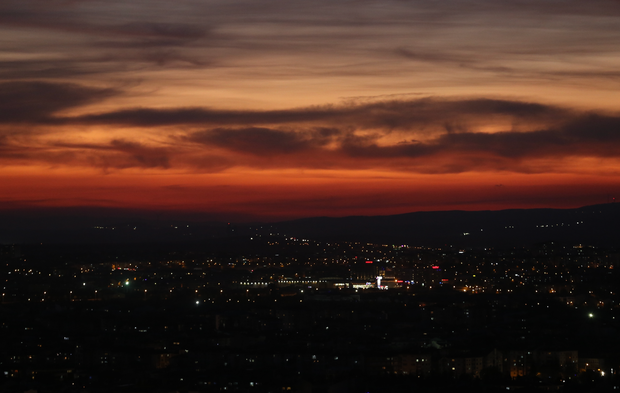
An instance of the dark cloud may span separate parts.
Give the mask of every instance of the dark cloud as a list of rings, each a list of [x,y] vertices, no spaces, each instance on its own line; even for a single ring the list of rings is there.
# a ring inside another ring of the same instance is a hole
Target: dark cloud
[[[191,134],[187,139],[194,142],[221,147],[236,151],[258,155],[267,155],[297,153],[301,151],[319,148],[324,146],[333,140],[333,138],[341,132],[335,129],[320,128],[308,131],[288,131],[264,128],[225,129],[219,128],[214,130],[201,131]]]
[[[154,168],[167,169],[171,167],[170,158],[178,150],[173,148],[155,147],[136,142],[119,139],[115,139],[106,144],[81,143],[81,144],[60,142],[49,144],[36,143],[32,146],[19,142],[13,138],[0,138],[0,159],[1,163],[20,164],[31,164],[35,163],[53,165],[93,167],[105,170],[129,168]]]
[[[64,84],[41,82],[6,82],[0,84],[0,123],[15,123],[19,122],[38,123],[48,123],[53,121],[52,116],[63,110],[88,104],[102,100],[116,94],[116,90],[91,88],[69,83]]]
[[[111,143],[111,147],[119,151],[127,154],[141,167],[156,167],[167,168],[170,166],[166,150],[159,148],[152,148],[136,142],[114,139]],[[129,165],[133,167],[137,165]]]
[[[211,64],[202,51],[192,52],[183,49],[210,36],[211,28],[206,22],[189,18],[170,18],[178,11],[162,12],[155,11],[163,5],[136,2],[129,6],[111,1],[108,8],[91,1],[44,2],[36,1],[14,1],[8,0],[0,3],[0,24],[13,35],[4,42],[3,49],[15,53],[23,53],[24,49],[36,52],[55,53],[55,57],[44,56],[43,60],[35,56],[30,56],[26,59],[14,60],[9,57],[0,62],[0,78],[8,79],[23,78],[62,78],[93,74],[104,74],[142,70],[147,66],[165,67],[204,67]],[[40,37],[35,43],[23,38],[34,34]]]
[[[423,142],[418,141],[391,145],[381,145],[371,138],[361,138],[351,135],[343,140],[340,149],[344,156],[358,160],[363,158],[367,164],[372,161],[379,166],[400,166],[427,173],[455,173],[476,170],[502,170],[528,173],[561,170],[561,167],[548,163],[542,166],[531,159],[550,159],[555,160],[573,157],[587,157],[614,158],[620,156],[620,117],[596,115],[585,115],[552,129],[523,132],[510,131],[490,133],[472,132],[445,133]]]
[[[338,114],[328,107],[319,107],[317,108],[308,108],[287,110],[265,111],[253,111],[219,110],[203,108],[156,109],[144,108],[136,108],[107,113],[83,116],[78,118],[68,119],[76,123],[107,124],[139,126],[146,127],[195,124],[200,125],[233,125],[278,124],[304,122],[309,122],[327,119]]]
[[[207,35],[208,29],[202,26],[188,24],[170,23],[146,22],[139,22],[135,21],[129,23],[118,25],[114,25],[108,29],[113,35],[140,37],[165,39],[174,40],[193,40],[203,38]]]
[[[65,118],[64,121],[81,124],[119,125],[145,127],[193,125],[215,126],[253,126],[312,123],[331,126],[347,126],[359,129],[406,130],[414,129],[418,132],[422,132],[428,127],[435,127],[439,125],[450,130],[458,130],[458,124],[479,121],[485,117],[487,122],[501,118],[514,122],[557,121],[573,114],[570,110],[544,104],[497,99],[480,98],[476,99],[454,99],[422,98],[411,100],[398,100],[367,102],[351,100],[347,103],[339,105],[328,105],[282,110],[262,111],[240,110],[222,110],[206,108],[132,108],[106,113],[86,115],[74,118]]]
[[[195,56],[173,48],[160,47],[142,42],[138,43],[117,43],[111,44],[103,43],[97,44],[98,52],[94,53],[86,51],[81,53],[72,53],[71,57],[60,60],[12,60],[0,61],[0,79],[9,81],[24,79],[51,80],[65,80],[75,78],[93,77],[101,74],[120,73],[139,73],[149,67],[173,67],[179,69],[207,67],[213,61],[206,56]]]
[[[530,132],[467,133],[441,135],[434,143],[450,151],[460,152],[477,151],[491,153],[497,156],[513,158],[560,157],[577,156],[614,157],[620,153],[620,117],[589,114],[579,116],[563,124],[551,125],[549,129]]]
[[[263,111],[249,111],[219,110],[204,108],[157,109],[143,108],[136,108],[107,113],[88,115],[66,120],[78,123],[87,123],[138,126],[147,127],[194,124],[199,125],[244,125],[253,126],[260,125],[300,123],[323,123],[332,125],[344,125],[362,129],[379,128],[389,130],[401,129],[406,130],[417,128],[419,132],[427,125],[445,124],[468,119],[478,119],[485,116],[502,116],[509,119],[535,121],[559,118],[571,113],[566,109],[535,103],[494,99],[468,99],[454,100],[431,98],[412,100],[396,100],[365,103],[352,102],[348,104],[318,106],[285,110]]]
[[[169,155],[175,150],[158,147],[152,147],[137,142],[120,139],[114,139],[108,144],[87,144],[55,143],[53,147],[60,147],[69,150],[91,165],[96,167],[109,168],[127,168],[131,167],[150,168],[161,168],[166,169],[170,167]]]
[[[69,79],[108,72],[111,67],[109,63],[109,59],[105,61],[79,58],[78,54],[71,61],[63,60],[53,60],[5,61],[0,61],[0,80],[39,79],[37,80]],[[115,64],[116,70],[131,71],[137,67]]]
[[[525,0],[499,4],[490,0],[470,2],[455,1],[429,2],[384,1],[379,8],[375,1],[318,1],[306,4],[277,0],[256,2],[247,0],[205,2],[190,0],[174,6],[167,0],[131,1],[75,1],[5,0],[0,3],[0,25],[14,35],[3,43],[3,51],[19,53],[55,53],[43,58],[60,64],[47,67],[35,56],[28,56],[18,68],[12,61],[3,66],[9,70],[0,73],[2,78],[29,77],[58,78],[89,74],[106,74],[157,68],[207,69],[232,66],[234,75],[256,75],[257,79],[283,76],[283,72],[291,72],[293,77],[352,75],[377,76],[388,68],[398,75],[411,72],[412,60],[431,72],[439,66],[452,68],[441,77],[452,82],[462,66],[481,77],[553,79],[561,72],[570,69],[588,79],[598,73],[614,73],[615,67],[592,59],[610,52],[619,38],[615,18],[620,12],[616,2],[610,0],[547,2]],[[589,56],[583,67],[550,66],[549,57],[562,55],[574,60],[576,55]],[[292,64],[293,68],[268,70],[259,65],[266,59],[277,59],[278,65],[283,54]],[[519,67],[524,57],[543,60]],[[37,34],[39,39],[31,41],[26,37]],[[334,61],[323,61],[327,56]]]
[[[221,148],[234,152],[263,157],[266,161],[252,160],[250,166],[279,166],[270,159],[285,154],[294,155],[298,160],[283,159],[278,163],[284,167],[291,166],[324,168],[397,167],[428,173],[460,172],[474,170],[504,170],[522,172],[552,171],[558,168],[535,166],[541,164],[530,164],[530,159],[561,159],[569,157],[617,157],[620,153],[620,117],[600,114],[581,114],[562,109],[529,103],[505,102],[493,100],[473,100],[459,103],[453,102],[446,106],[481,116],[493,114],[508,115],[522,119],[543,117],[549,120],[544,128],[528,131],[481,132],[463,127],[457,130],[446,126],[442,132],[423,140],[411,139],[390,143],[381,140],[392,131],[384,129],[371,133],[358,133],[351,127],[316,130],[294,129],[248,128],[231,129],[219,128],[191,133],[185,139],[204,145]],[[456,114],[446,110],[435,122],[440,124]],[[566,118],[556,117],[561,113],[567,114]],[[431,122],[430,117],[424,116],[426,122]],[[245,166],[249,161],[242,160]]]
[[[425,127],[439,124],[452,125],[487,118],[486,122],[491,122],[501,117],[509,120],[518,121],[524,120],[531,121],[539,121],[545,119],[556,119],[566,114],[566,110],[552,106],[535,103],[495,99],[457,99],[451,100],[431,98],[425,98],[416,100],[402,100],[372,103],[358,106],[350,110],[351,118],[357,117],[361,119],[360,123],[368,128],[379,128],[411,130],[417,128],[419,132]]]
[[[32,1],[8,1],[0,5],[0,22],[6,26],[51,30],[104,37],[135,38],[165,42],[176,45],[186,41],[204,38],[208,33],[209,29],[204,25],[180,22],[176,23],[163,20],[165,15],[158,15],[156,20],[149,19],[145,20],[136,15],[127,22],[120,23],[116,21],[126,19],[126,15],[118,14],[116,19],[105,17],[111,13],[106,10],[98,15],[94,13],[95,7],[89,12],[85,9],[80,7],[80,2],[65,2],[60,4],[51,2],[35,2],[36,6]],[[152,16],[147,9],[142,16]],[[88,17],[90,23],[83,18]]]
[[[567,136],[590,143],[608,143],[615,144],[620,143],[620,117],[616,116],[607,116],[596,114],[590,114],[580,117],[565,126],[564,131]]]
[[[94,125],[110,127],[143,127],[146,132],[159,134],[158,141],[148,145],[124,139],[111,139],[108,144],[42,143],[28,150],[29,141],[0,138],[0,149],[5,160],[9,158],[110,168],[153,168],[192,167],[198,170],[215,171],[236,166],[280,168],[360,168],[383,167],[428,173],[460,172],[474,170],[501,170],[521,172],[551,171],[559,169],[530,162],[530,158],[560,160],[569,157],[616,157],[620,155],[620,117],[612,114],[579,111],[545,104],[490,98],[459,98],[450,99],[428,98],[378,101],[352,100],[342,104],[280,110],[250,111],[201,108],[138,108],[74,117],[61,117],[59,113],[63,110],[105,98],[117,91],[88,88],[70,84],[56,84],[37,82],[4,83],[0,92],[0,103],[4,103],[0,121],[8,125],[30,122],[50,126],[77,124],[86,127]]]

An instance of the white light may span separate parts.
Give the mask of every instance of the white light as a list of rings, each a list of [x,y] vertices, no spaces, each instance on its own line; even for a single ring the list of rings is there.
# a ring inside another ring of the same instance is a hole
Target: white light
[[[200,303],[197,299],[196,304],[198,305]]]

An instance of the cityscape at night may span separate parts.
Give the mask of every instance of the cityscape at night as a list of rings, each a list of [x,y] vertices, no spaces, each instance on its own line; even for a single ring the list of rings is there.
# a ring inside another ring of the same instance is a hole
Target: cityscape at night
[[[2,246],[2,284],[1,323],[3,346],[0,355],[2,391],[237,392],[377,392],[520,391],[605,392],[619,389],[620,310],[620,247],[574,243],[559,239],[516,247],[474,247],[448,244],[432,246],[409,244],[302,238],[279,232],[281,224],[246,226],[226,224],[220,233],[198,241],[127,244],[44,243]],[[564,214],[592,213],[573,225],[587,225],[597,211],[616,207],[603,204]],[[170,230],[190,230],[191,224],[170,224]]]
[[[0,0],[0,393],[170,393],[233,392],[365,393],[522,392],[595,393],[620,392],[620,163],[620,3],[616,0],[131,0]]]

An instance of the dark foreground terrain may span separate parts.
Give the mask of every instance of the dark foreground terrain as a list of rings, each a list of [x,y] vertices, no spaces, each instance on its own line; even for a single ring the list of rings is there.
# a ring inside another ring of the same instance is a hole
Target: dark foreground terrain
[[[352,242],[331,242],[255,233],[249,241],[214,244],[54,245],[1,246],[3,292],[0,307],[0,392],[110,392],[473,392],[518,391],[603,392],[619,390],[618,371],[620,367],[619,250],[553,242],[518,248],[480,248],[430,247]]]

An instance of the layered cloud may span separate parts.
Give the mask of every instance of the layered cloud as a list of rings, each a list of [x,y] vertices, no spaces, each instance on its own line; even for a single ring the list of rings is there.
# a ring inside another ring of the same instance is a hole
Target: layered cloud
[[[290,184],[282,181],[278,192],[299,186],[303,195],[287,194],[290,200],[320,200],[341,208],[364,188],[373,201],[404,206],[418,190],[417,185],[398,201],[380,192],[381,186],[360,179],[417,177],[427,182],[419,190],[444,189],[460,195],[472,177],[511,187],[503,176],[518,177],[522,187],[532,178],[579,177],[600,185],[600,190],[616,182],[620,165],[620,53],[620,9],[616,0],[477,1],[323,0],[311,1],[255,0],[148,0],[4,0],[0,6],[0,201],[9,194],[43,201],[47,198],[26,192],[54,183],[53,175],[65,180],[58,195],[70,191],[74,174],[84,174],[82,200],[102,204],[89,175],[107,179],[107,190],[116,190],[114,181],[131,178],[131,192],[101,191],[107,199],[149,197],[153,186],[133,187],[134,180],[149,174],[159,179],[152,184],[192,186],[194,179],[208,178],[217,184],[236,183],[231,195],[216,187],[197,190],[199,197],[216,195],[215,208],[234,196],[263,194],[263,204],[278,207],[282,201],[269,199],[271,179],[294,173]],[[305,178],[306,172],[339,179],[329,184]],[[184,200],[186,192],[165,190],[163,200]],[[331,199],[331,190],[350,180],[338,203]],[[576,195],[580,186],[569,179],[562,183]],[[243,209],[249,197],[239,197],[233,209]],[[395,193],[402,186],[399,179],[385,187]],[[310,192],[324,184],[321,199]]]
[[[331,128],[327,133],[314,130],[294,131],[262,128],[218,129],[191,133],[188,139],[206,146],[216,146],[234,153],[252,156],[251,163],[260,166],[260,158],[265,159],[269,166],[274,165],[273,158],[285,155],[298,158],[298,165],[302,167],[360,168],[383,167],[416,172],[435,173],[477,171],[506,171],[527,172],[556,171],[563,172],[570,169],[564,166],[564,160],[590,157],[614,159],[620,154],[620,117],[591,114],[575,114],[570,118],[548,124],[546,128],[529,131],[510,131],[482,132],[468,129],[465,125],[455,132],[454,127],[447,127],[443,132],[437,131],[423,141],[413,139],[392,143],[381,142],[382,138],[391,133],[390,129],[377,130],[371,134],[358,134],[350,128]],[[447,113],[433,125],[438,129],[442,126],[441,122],[451,115]],[[416,129],[412,128],[399,134],[416,136]],[[287,166],[296,164],[289,158],[281,160]],[[536,160],[545,160],[545,166],[537,165]],[[431,122],[424,122],[424,127],[429,127]]]
[[[336,169],[354,170],[376,168],[425,173],[457,173],[470,171],[563,172],[574,170],[565,166],[567,159],[592,158],[615,160],[620,152],[620,115],[589,112],[539,103],[487,98],[426,98],[379,101],[350,100],[341,104],[278,110],[223,110],[207,108],[134,108],[80,115],[66,115],[66,110],[104,100],[119,94],[117,90],[82,87],[78,85],[35,82],[2,83],[0,101],[7,110],[0,114],[0,129],[4,130],[0,155],[5,163],[30,161],[58,165],[99,167],[106,170],[130,168],[158,168],[162,170],[217,171],[233,167]],[[89,129],[110,130],[110,137],[100,136],[97,142],[73,142],[71,131],[77,126],[85,136]],[[31,133],[16,133],[26,123]],[[130,132],[126,138],[117,136],[123,130]]]
[[[115,94],[114,89],[103,89],[91,88],[69,83],[64,84],[40,82],[6,82],[0,84],[0,123],[20,123],[24,122],[36,124],[55,122],[52,116],[57,114],[67,109],[90,104],[102,100]]]
[[[597,80],[603,72],[617,78],[615,62],[604,61],[619,38],[616,19],[620,14],[616,1],[611,0],[546,2],[524,0],[498,4],[491,0],[475,1],[411,2],[395,1],[304,1],[292,3],[281,0],[255,2],[247,0],[209,2],[189,0],[175,5],[167,0],[143,1],[67,1],[7,0],[0,3],[0,20],[3,36],[8,37],[2,48],[12,55],[0,58],[0,79],[33,78],[102,77],[131,78],[136,71],[194,69],[196,73],[224,68],[227,73],[244,79],[250,69],[254,78],[290,77],[359,75],[375,77],[389,73],[395,78],[443,73],[443,78],[455,83],[464,69],[486,78],[555,79],[561,74]],[[563,59],[555,64],[557,56]],[[186,76],[195,79],[198,74]]]
[[[142,108],[128,109],[115,112],[83,116],[70,120],[76,123],[91,124],[103,123],[128,126],[151,127],[175,125],[253,125],[311,123],[342,124],[364,129],[381,128],[387,130],[407,130],[415,127],[419,131],[428,126],[439,124],[456,121],[476,120],[484,117],[505,118],[515,123],[522,120],[527,122],[557,120],[571,112],[561,108],[535,103],[493,99],[461,99],[457,100],[424,98],[415,100],[402,100],[382,101],[366,103],[356,102],[340,105],[327,105],[293,109],[265,111],[216,110],[204,108],[154,109]]]

